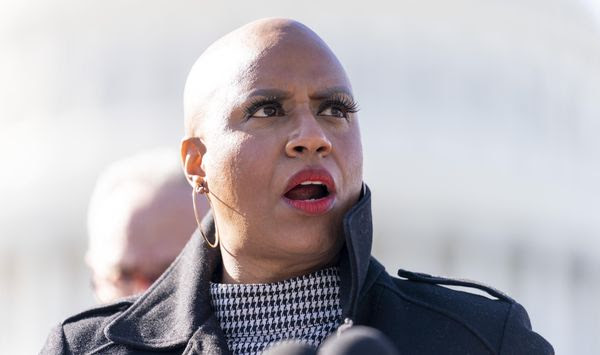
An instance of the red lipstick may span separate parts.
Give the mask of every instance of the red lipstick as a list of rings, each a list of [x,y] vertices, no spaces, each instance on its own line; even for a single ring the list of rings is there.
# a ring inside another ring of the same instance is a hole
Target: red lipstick
[[[291,177],[288,181],[283,197],[284,201],[291,207],[308,215],[319,215],[327,213],[333,206],[335,199],[335,183],[330,173],[326,170],[322,168],[310,168],[302,170]]]

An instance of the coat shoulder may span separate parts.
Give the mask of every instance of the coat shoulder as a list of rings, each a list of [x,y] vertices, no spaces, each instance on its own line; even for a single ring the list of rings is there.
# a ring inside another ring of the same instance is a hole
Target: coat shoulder
[[[477,282],[435,276],[403,270],[398,271],[399,278],[392,277],[386,273],[378,283],[381,292],[380,305],[383,310],[401,305],[406,309],[412,309],[413,314],[418,316],[417,323],[422,323],[428,326],[436,322],[456,337],[464,336],[473,339],[491,353],[512,353],[522,349],[528,349],[530,354],[553,354],[552,346],[542,337],[532,330],[530,320],[524,308],[512,298],[502,292],[491,287]],[[461,288],[459,290],[447,286]]]
[[[503,292],[488,285],[475,281],[463,279],[458,279],[439,276],[435,276],[428,274],[399,269],[397,274],[401,278],[395,280],[403,280],[426,284],[448,286],[452,286],[463,287],[464,292],[456,295],[474,294],[472,293],[481,295],[483,293],[485,297],[507,302],[514,304],[515,300]]]
[[[399,278],[391,277],[395,288],[406,301],[444,316],[468,328],[474,327],[480,329],[484,325],[488,327],[487,331],[491,333],[499,333],[502,329],[508,313],[515,302],[511,297],[491,287],[471,281],[453,279],[408,271],[400,269],[398,273]]]
[[[48,337],[45,345],[40,354],[68,354],[91,353],[110,344],[110,340],[108,340],[104,333],[104,329],[110,322],[133,304],[136,298],[126,298],[113,303],[94,307],[69,317],[54,328]]]

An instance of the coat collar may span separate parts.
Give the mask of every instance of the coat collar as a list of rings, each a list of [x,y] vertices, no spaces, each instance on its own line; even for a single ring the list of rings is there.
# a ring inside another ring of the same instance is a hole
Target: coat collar
[[[197,230],[180,255],[158,280],[127,309],[111,322],[104,330],[106,337],[111,341],[144,349],[165,349],[185,346],[192,337],[202,332],[204,339],[210,334],[213,341],[213,348],[227,349],[225,338],[211,309],[210,300],[209,282],[216,269],[220,264],[220,254],[218,250],[209,248]],[[369,188],[363,184],[361,199],[344,215],[343,224],[346,244],[340,261],[341,295],[342,310],[345,317],[353,317],[356,312],[357,302],[364,285],[372,283],[366,280],[369,267],[372,238],[371,196]],[[214,235],[214,224],[212,215],[208,214],[201,227],[209,237]],[[375,263],[379,273],[383,269],[379,264]]]

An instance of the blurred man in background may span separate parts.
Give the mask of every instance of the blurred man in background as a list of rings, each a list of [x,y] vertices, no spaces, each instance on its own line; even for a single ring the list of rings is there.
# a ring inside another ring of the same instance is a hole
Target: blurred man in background
[[[124,159],[112,164],[103,172],[98,180],[90,203],[88,215],[89,246],[86,256],[86,262],[91,269],[94,289],[98,301],[105,303],[124,297],[143,292],[159,277],[176,257],[187,242],[196,227],[192,206],[192,193],[179,164],[179,152],[163,149],[159,149]],[[200,204],[198,213],[203,215],[207,212],[207,204]]]

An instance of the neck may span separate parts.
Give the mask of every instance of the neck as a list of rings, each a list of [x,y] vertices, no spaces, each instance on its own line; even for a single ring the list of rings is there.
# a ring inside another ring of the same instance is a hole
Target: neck
[[[305,275],[336,263],[337,261],[340,248],[336,249],[334,253],[325,254],[317,258],[312,257],[310,260],[299,260],[291,261],[288,259],[276,259],[270,258],[266,259],[246,258],[230,254],[225,248],[221,248],[222,264],[221,283],[236,283],[240,284],[263,283],[271,283],[293,278],[298,276]]]

